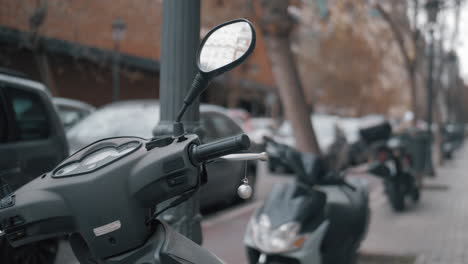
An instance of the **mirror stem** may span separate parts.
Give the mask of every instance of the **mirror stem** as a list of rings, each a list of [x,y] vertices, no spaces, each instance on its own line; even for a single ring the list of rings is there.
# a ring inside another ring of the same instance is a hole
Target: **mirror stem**
[[[203,73],[199,72],[198,72],[195,77],[190,89],[187,94],[184,100],[185,107],[191,104],[194,100],[197,97],[205,90],[209,83],[209,78],[206,78]]]
[[[209,79],[204,77],[202,73],[198,72],[195,77],[190,89],[184,99],[183,105],[177,116],[177,117],[173,126],[173,133],[174,137],[179,137],[185,134],[184,128],[181,120],[184,114],[187,109],[198,96],[205,90],[209,83]]]
[[[182,136],[185,134],[185,130],[183,125],[184,124],[180,122],[183,115],[187,109],[189,105],[184,102],[184,103],[178,114],[175,122],[173,125],[173,136],[177,138]]]
[[[173,125],[173,137],[176,138],[182,137],[185,133],[185,129],[184,128],[183,123],[179,122],[175,122]]]
[[[187,109],[189,105],[190,104],[185,103],[185,100],[184,103],[177,116],[176,121],[176,122],[180,122],[182,117],[183,117],[183,115]]]

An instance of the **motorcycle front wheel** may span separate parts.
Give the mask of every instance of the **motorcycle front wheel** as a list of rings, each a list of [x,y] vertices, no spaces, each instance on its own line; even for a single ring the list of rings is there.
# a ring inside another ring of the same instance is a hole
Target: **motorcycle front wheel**
[[[387,183],[387,193],[389,200],[390,203],[392,207],[395,211],[400,212],[405,210],[405,198],[404,191],[401,185],[396,182],[390,182],[392,183]]]

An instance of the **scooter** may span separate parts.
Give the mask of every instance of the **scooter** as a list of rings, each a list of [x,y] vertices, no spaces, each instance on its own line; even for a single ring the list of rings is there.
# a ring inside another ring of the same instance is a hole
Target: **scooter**
[[[375,151],[375,156],[374,161],[370,163],[368,170],[371,173],[383,179],[384,183],[385,192],[392,207],[396,212],[404,211],[406,206],[406,197],[411,197],[414,202],[418,202],[420,199],[420,191],[415,178],[411,170],[411,156],[406,151],[402,144],[401,140],[397,137],[392,137],[391,139],[385,142],[376,143],[374,147]]]
[[[116,137],[99,140],[85,147],[66,159],[50,172],[42,175],[15,191],[0,198],[0,232],[12,246],[16,247],[67,234],[71,246],[79,262],[85,264],[128,264],[191,263],[215,264],[224,263],[211,253],[176,232],[167,224],[157,218],[164,210],[177,205],[191,197],[207,179],[204,164],[223,156],[249,149],[250,141],[246,135],[235,136],[203,145],[196,134],[188,134],[180,121],[188,107],[205,89],[212,78],[238,65],[248,57],[255,45],[255,32],[250,22],[243,19],[237,19],[218,26],[211,30],[203,40],[198,55],[198,72],[174,124],[173,135],[148,139],[136,137]],[[155,212],[155,205],[167,205]],[[256,159],[250,153],[245,159]],[[242,153],[234,158],[242,159]]]
[[[453,157],[454,152],[460,147],[463,141],[463,128],[454,124],[448,124],[444,126],[443,125],[441,130],[442,137],[442,141],[441,148],[443,156],[446,159],[452,159]]]
[[[294,182],[274,186],[270,194],[261,207],[251,217],[244,239],[249,263],[288,263],[305,264],[316,263],[333,264],[356,263],[357,251],[366,234],[369,223],[370,214],[367,184],[358,179],[350,180],[344,180],[344,173],[327,171],[321,158],[311,154],[299,152],[289,146],[277,143],[272,140],[268,140],[266,150],[269,156],[281,161],[283,166],[289,166],[294,172],[295,178]]]

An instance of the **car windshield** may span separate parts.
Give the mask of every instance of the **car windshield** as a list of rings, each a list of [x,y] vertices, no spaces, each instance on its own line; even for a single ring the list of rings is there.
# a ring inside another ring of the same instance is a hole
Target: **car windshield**
[[[80,122],[67,132],[67,136],[70,141],[80,142],[84,144],[88,144],[100,139],[108,137],[125,136],[136,136],[146,138],[152,137],[152,131],[159,120],[159,105],[155,103],[127,103],[125,104],[116,104],[108,106],[98,110]]]

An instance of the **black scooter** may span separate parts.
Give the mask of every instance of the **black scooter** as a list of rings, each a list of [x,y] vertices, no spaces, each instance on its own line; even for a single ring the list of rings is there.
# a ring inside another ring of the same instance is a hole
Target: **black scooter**
[[[414,202],[418,202],[420,198],[420,191],[413,173],[411,171],[411,165],[412,159],[405,149],[401,141],[398,137],[392,137],[390,140],[374,144],[374,159],[370,164],[368,168],[369,172],[383,179],[384,183],[385,192],[392,207],[396,211],[404,211],[406,206],[406,197],[411,197]]]
[[[204,168],[204,163],[224,155],[246,150],[251,142],[245,134],[202,145],[197,135],[185,133],[183,126],[180,121],[186,109],[202,92],[212,78],[238,65],[248,57],[255,45],[255,32],[250,22],[241,18],[218,26],[209,32],[202,42],[198,57],[198,65],[199,71],[190,90],[185,98],[183,106],[174,125],[173,136],[146,139],[135,137],[119,137],[100,140],[80,150],[65,160],[51,172],[42,175],[14,192],[0,198],[0,234],[5,235],[9,243],[15,247],[63,235],[68,235],[71,246],[80,263],[93,264],[126,264],[193,263],[213,264],[223,263],[217,257],[188,239],[177,233],[169,226],[156,218],[163,210],[179,204],[192,196],[207,179]],[[154,206],[169,200],[168,206],[155,213]]]
[[[244,241],[246,246],[249,263],[253,264],[262,263],[292,263],[305,264],[316,263],[333,264],[356,263],[357,251],[366,234],[369,222],[370,212],[368,201],[368,190],[366,184],[358,179],[344,181],[344,173],[330,172],[325,167],[324,160],[314,155],[306,153],[301,153],[289,146],[277,143],[268,138],[266,150],[269,157],[281,162],[283,166],[287,166],[295,173],[295,182],[276,185],[264,203],[252,216],[248,225]]]

